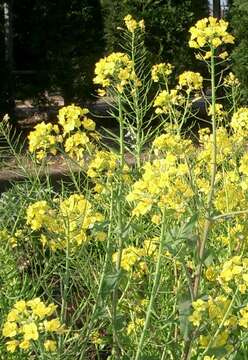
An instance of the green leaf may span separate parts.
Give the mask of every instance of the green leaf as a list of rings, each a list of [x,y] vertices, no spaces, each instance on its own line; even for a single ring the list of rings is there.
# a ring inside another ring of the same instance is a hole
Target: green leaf
[[[104,279],[103,278],[103,283],[101,291],[101,297],[104,298],[108,296],[114,290],[118,283],[121,277],[121,271],[120,271],[113,274],[106,275]]]
[[[191,311],[191,302],[190,300],[186,300],[179,303],[178,307],[179,311],[180,329],[183,336],[186,341],[188,338],[189,328],[190,324],[188,320],[188,316],[190,315]]]
[[[119,331],[123,329],[126,325],[126,316],[125,316],[122,314],[117,314],[115,324],[116,330]]]
[[[225,347],[218,347],[210,349],[209,349],[206,355],[213,356],[213,355],[218,358],[221,357],[222,357],[228,353]]]
[[[206,266],[210,266],[213,262],[213,257],[214,256],[210,255],[209,256],[208,255],[204,261],[204,263]]]

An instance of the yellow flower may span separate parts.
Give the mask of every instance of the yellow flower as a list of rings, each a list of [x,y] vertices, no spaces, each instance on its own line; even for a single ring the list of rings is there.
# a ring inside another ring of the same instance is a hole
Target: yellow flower
[[[30,322],[32,323],[27,323],[23,325],[22,330],[22,331],[24,334],[24,340],[37,340],[39,336],[37,326],[34,322]]]
[[[198,311],[194,311],[188,318],[189,321],[193,323],[194,326],[200,326],[201,320],[202,320],[202,316],[200,312]]]
[[[50,340],[46,340],[44,343],[44,347],[46,351],[53,352],[56,350],[57,346],[57,345],[56,341]]]
[[[83,127],[87,130],[92,131],[96,130],[95,129],[96,124],[95,123],[94,121],[90,119],[85,117],[83,121],[82,122]]]
[[[133,73],[132,62],[128,55],[124,53],[118,52],[117,53],[113,53],[108,56],[101,59],[96,63],[95,70],[95,75],[93,82],[102,86],[102,88],[107,88],[112,85],[119,89],[118,91],[122,91],[124,86],[128,84],[128,82],[132,80],[135,81],[137,77]]]
[[[199,339],[199,343],[202,347],[206,348],[208,346],[210,339],[210,337],[208,336],[200,335]]]
[[[218,103],[215,103],[215,105],[214,109],[212,105],[209,106],[208,111],[208,115],[211,116],[214,114],[215,116],[219,118],[223,118],[227,113],[223,110],[223,105]]]
[[[42,319],[47,315],[49,310],[44,303],[40,301],[37,305],[33,307],[33,314],[38,316],[41,320]]]
[[[19,344],[19,341],[15,340],[10,340],[12,341],[7,341],[6,343],[7,347],[7,351],[13,353],[14,353]]]
[[[50,332],[55,332],[59,331],[61,327],[61,323],[60,323],[59,319],[55,318],[57,319],[53,319],[49,321],[45,320],[43,324],[44,324],[45,331]]]
[[[213,344],[213,347],[221,347],[225,345],[226,345],[227,342],[229,337],[229,332],[227,330],[223,330],[225,331],[220,332],[217,336]]]
[[[93,331],[91,335],[91,339],[92,343],[96,345],[100,345],[104,343],[103,339],[99,332],[100,331],[94,330],[96,331]]]
[[[128,15],[124,17],[124,21],[128,31],[132,33],[134,33],[136,29],[140,28],[140,29],[144,31],[145,27],[144,20],[142,20],[138,22],[137,21],[133,19],[132,15],[128,14]]]
[[[179,85],[181,88],[186,87],[187,87],[189,91],[195,90],[199,90],[202,88],[203,78],[200,74],[201,73],[189,71],[186,71],[180,75],[179,78]]]
[[[24,300],[19,300],[21,301],[17,301],[14,306],[15,309],[21,313],[26,310],[26,304]]]
[[[46,155],[49,152],[55,155],[57,151],[56,148],[56,144],[59,140],[58,131],[57,126],[50,123],[47,123],[43,122],[41,123],[36,125],[33,132],[32,130],[28,136],[29,144],[29,151],[32,153],[36,153],[36,158],[37,156],[38,160],[42,160]]]
[[[140,260],[140,259],[143,254],[143,249],[138,248],[131,246],[124,249],[123,248],[121,263],[121,267],[128,272],[130,272],[133,268]],[[116,262],[118,254],[116,253],[114,253],[112,257],[113,262]]]
[[[29,348],[30,346],[30,342],[27,340],[22,340],[24,341],[20,342],[19,347],[24,350],[30,349]]]
[[[44,201],[38,201],[28,207],[27,212],[27,224],[31,226],[32,230],[38,230],[48,221],[49,217],[49,210],[50,208],[46,201],[42,200]]]
[[[74,104],[64,107],[59,110],[58,118],[58,122],[63,128],[64,135],[71,132],[76,129],[78,129],[81,127],[82,123],[81,117],[85,116],[89,111],[89,110],[85,108],[83,109],[78,106],[76,106]]]
[[[205,18],[198,21],[194,26],[190,28],[191,38],[190,36],[189,46],[195,48],[199,48],[203,47],[207,45],[216,48],[223,44],[234,43],[234,37],[227,32],[228,23],[222,19],[221,20],[211,17]]]
[[[152,216],[151,220],[154,224],[159,225],[161,222],[161,215],[156,215],[156,214]]]
[[[154,111],[158,114],[167,113],[169,112],[172,105],[178,105],[181,103],[182,99],[183,98],[179,95],[177,90],[175,89],[169,90],[171,91],[164,90],[158,94],[154,100],[154,105],[152,106],[158,108]]]
[[[231,72],[224,78],[224,86],[230,87],[235,86],[239,86],[240,84],[240,83],[236,76]]]
[[[160,80],[164,80],[172,73],[173,67],[170,63],[161,63],[153,66],[151,72],[151,77],[154,82],[159,82]]]
[[[7,321],[10,322],[14,322],[18,320],[19,318],[19,311],[16,309],[12,309],[9,313],[7,317]]]
[[[194,309],[195,310],[199,312],[202,312],[206,310],[207,309],[207,305],[206,302],[201,299],[199,299],[197,300],[193,302],[192,301],[192,306]]]
[[[7,321],[4,325],[2,333],[4,337],[12,337],[16,336],[17,332],[17,324],[14,322],[9,322]]]
[[[96,233],[96,237],[95,237],[97,241],[102,241],[106,240],[107,236],[107,234],[106,233],[101,231],[100,233],[100,231]]]
[[[223,52],[220,54],[219,55],[220,58],[224,60],[229,56],[228,52],[224,51],[226,52]]]
[[[129,323],[127,327],[127,334],[130,335],[137,332],[139,330],[141,330],[142,326],[143,328],[145,322],[144,319],[142,319],[138,318],[130,322]]]
[[[231,122],[231,126],[236,134],[239,136],[243,136],[244,137],[248,136],[248,107],[242,107],[238,109],[236,113],[234,113]]]
[[[216,271],[214,267],[212,266],[211,266],[207,268],[205,272],[205,277],[206,275],[207,280],[211,281],[215,281],[217,277]]]

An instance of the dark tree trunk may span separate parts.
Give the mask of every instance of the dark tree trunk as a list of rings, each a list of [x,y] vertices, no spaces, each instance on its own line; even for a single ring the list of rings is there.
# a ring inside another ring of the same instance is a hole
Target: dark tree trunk
[[[5,61],[6,71],[7,105],[7,110],[10,116],[12,116],[14,112],[15,105],[14,98],[14,90],[13,67],[13,0],[9,0],[4,2],[4,26],[5,48]]]
[[[221,7],[220,0],[213,0],[213,16],[219,19],[220,17],[221,19]]]

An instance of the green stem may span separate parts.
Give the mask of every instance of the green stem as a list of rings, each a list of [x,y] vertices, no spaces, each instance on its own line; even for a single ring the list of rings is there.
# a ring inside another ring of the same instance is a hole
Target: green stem
[[[202,239],[199,244],[198,257],[199,262],[196,270],[193,289],[193,299],[195,300],[198,296],[201,278],[204,259],[206,243],[208,238],[209,233],[213,220],[211,217],[213,200],[214,198],[215,182],[217,166],[217,152],[216,129],[216,116],[215,111],[216,97],[215,74],[215,51],[213,47],[211,47],[211,89],[212,95],[211,93],[212,119],[211,117],[212,125],[212,160],[211,177],[210,188],[207,201],[207,209],[206,213],[204,229]],[[194,335],[192,332],[189,337],[188,341],[186,341],[184,350],[181,359],[184,360],[189,360],[191,356],[192,342],[194,339]]]
[[[120,162],[121,170],[123,169],[124,165],[124,122],[122,109],[121,100],[120,96],[119,95],[118,101],[119,119],[119,131],[120,135],[119,140],[120,150]]]
[[[113,187],[111,184],[111,192],[110,205],[109,218],[109,222],[107,238],[106,252],[103,267],[96,297],[96,300],[93,309],[91,319],[91,321],[88,327],[87,333],[84,340],[84,345],[85,343],[86,345],[94,325],[97,312],[99,303],[100,301],[102,291],[105,277],[107,273],[107,270],[108,266],[111,256],[111,249],[112,244],[111,242],[112,236],[112,232],[113,210]],[[80,360],[84,359],[85,351],[85,346],[82,350],[81,348],[81,354],[79,360]]]
[[[123,234],[122,212],[121,206],[122,188],[122,180],[121,178],[119,189],[116,200],[117,200],[117,205],[118,227],[118,239],[119,237],[118,244],[117,254],[116,267],[116,271],[117,275],[120,272],[121,268],[121,264],[123,245],[123,238],[122,234]],[[118,288],[118,281],[113,291],[112,302],[112,318],[113,340],[113,354],[117,356],[120,356],[120,348],[119,344],[118,333],[116,325],[117,317],[117,309],[119,301]]]
[[[154,302],[157,292],[159,284],[162,255],[163,250],[164,246],[165,223],[165,216],[166,212],[163,208],[163,213],[161,230],[160,235],[160,242],[159,246],[158,255],[155,272],[155,276],[153,285],[150,297],[148,308],[146,313],[146,317],[143,329],[138,346],[135,357],[135,360],[139,360],[142,354],[143,347],[146,334],[150,321],[153,306]]]
[[[207,206],[207,210],[205,223],[203,237],[201,242],[198,257],[199,255],[199,265],[196,272],[194,287],[194,298],[197,299],[199,287],[202,269],[204,256],[205,248],[209,233],[213,220],[211,219],[212,207],[214,196],[215,186],[215,182],[217,167],[217,152],[216,129],[216,119],[215,108],[216,100],[215,77],[215,70],[214,49],[215,48],[211,47],[211,80],[212,102],[212,119],[211,117],[212,125],[212,162],[211,177],[210,190],[208,195]]]
[[[141,141],[142,135],[141,137],[142,125],[142,115],[140,111],[139,104],[137,85],[133,81],[133,90],[132,88],[133,94],[133,109],[134,111],[136,124],[135,125],[136,129],[135,130],[136,134],[135,141],[136,139],[135,148],[136,165],[139,170],[141,166],[141,154],[142,148]],[[136,62],[135,55],[135,33],[132,34],[131,49],[132,69],[133,72],[136,73],[135,68],[135,60]]]
[[[63,291],[62,308],[62,322],[64,323],[66,322],[67,314],[67,302],[69,283],[69,267],[70,249],[70,238],[68,233],[66,241],[66,255],[65,268],[64,287]]]
[[[248,210],[239,210],[241,211],[236,211],[224,214],[219,215],[212,218],[213,221],[220,220],[226,218],[233,217],[239,215],[244,215],[248,213]]]

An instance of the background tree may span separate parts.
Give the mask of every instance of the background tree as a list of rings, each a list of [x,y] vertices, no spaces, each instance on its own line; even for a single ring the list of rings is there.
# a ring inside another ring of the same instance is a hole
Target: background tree
[[[231,23],[236,39],[235,43],[236,45],[232,54],[234,64],[233,68],[241,83],[242,97],[243,101],[247,103],[248,89],[248,0],[232,0],[233,3],[231,7],[230,12]]]
[[[0,14],[3,20],[0,25],[0,47],[3,51],[1,52],[3,56],[0,56],[0,66],[1,68],[0,73],[1,77],[0,96],[0,103],[2,111],[0,113],[9,112],[7,113],[12,114],[14,107],[14,95],[13,72],[13,0],[5,0],[0,6]]]
[[[192,53],[186,45],[188,38],[188,28],[198,19],[208,15],[208,1],[203,1],[191,0],[158,0],[154,1],[148,0],[102,0],[104,19],[104,31],[106,42],[107,51],[110,52],[119,48],[120,38],[120,33],[115,29],[123,23],[123,17],[129,13],[134,17],[138,19],[144,18],[146,26],[146,45],[152,56],[154,62],[164,60],[172,62],[179,71],[192,65]]]
[[[213,2],[213,16],[217,18],[221,18],[221,5],[220,0],[212,0]]]
[[[66,102],[79,101],[89,96],[93,91],[92,77],[95,62],[101,54],[104,46],[101,35],[102,35],[101,9],[99,0],[23,0],[14,2],[13,9],[14,39],[14,56],[15,70],[19,70],[16,77],[18,97],[34,96],[46,90],[60,90]],[[1,19],[3,25],[3,13]]]

